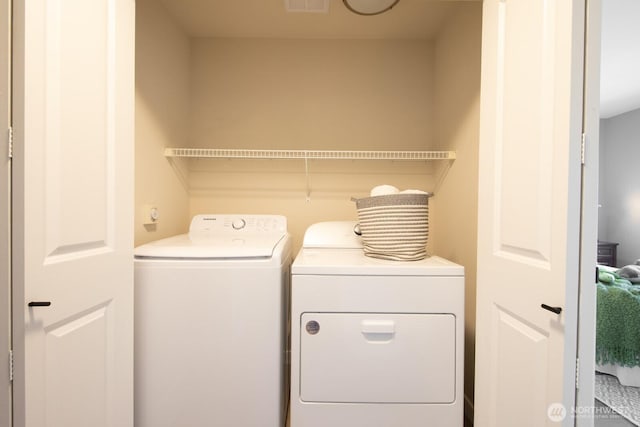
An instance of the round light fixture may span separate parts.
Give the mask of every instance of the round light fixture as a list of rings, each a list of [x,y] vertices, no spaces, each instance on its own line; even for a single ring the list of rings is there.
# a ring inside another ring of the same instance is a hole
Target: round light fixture
[[[361,15],[367,15],[367,16],[380,14],[389,10],[395,6],[400,0],[343,0],[344,5],[352,12]]]

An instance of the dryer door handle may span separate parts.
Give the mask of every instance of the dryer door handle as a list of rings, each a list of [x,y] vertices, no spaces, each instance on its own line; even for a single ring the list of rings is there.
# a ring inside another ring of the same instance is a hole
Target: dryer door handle
[[[390,340],[395,333],[395,322],[392,320],[363,320],[361,323],[361,330],[363,335],[369,340],[377,341],[384,340]]]

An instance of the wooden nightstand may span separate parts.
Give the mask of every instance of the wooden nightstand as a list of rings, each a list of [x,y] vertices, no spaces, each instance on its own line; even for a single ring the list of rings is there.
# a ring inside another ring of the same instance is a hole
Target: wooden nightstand
[[[606,242],[602,241],[598,241],[597,262],[601,265],[605,265],[609,266],[616,267],[617,259],[617,247],[620,243]]]

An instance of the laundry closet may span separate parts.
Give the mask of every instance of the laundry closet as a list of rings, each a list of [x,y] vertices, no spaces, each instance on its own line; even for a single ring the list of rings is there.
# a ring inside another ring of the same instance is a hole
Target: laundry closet
[[[364,197],[374,185],[390,184],[399,188],[431,191],[428,250],[465,266],[466,282],[465,396],[469,404],[473,400],[478,147],[482,2],[402,0],[391,10],[378,16],[359,16],[346,9],[341,0],[330,0],[328,12],[287,11],[288,2],[280,0],[217,1],[137,0],[136,16],[135,245],[186,232],[191,216],[206,213],[285,214],[296,253],[306,227],[320,221],[357,219],[353,197]],[[301,158],[226,158],[219,150],[248,150],[250,157],[264,150],[319,151],[332,153],[374,151],[450,152],[445,159],[425,160],[335,159]],[[169,148],[202,149],[203,156],[192,150],[183,158]]]

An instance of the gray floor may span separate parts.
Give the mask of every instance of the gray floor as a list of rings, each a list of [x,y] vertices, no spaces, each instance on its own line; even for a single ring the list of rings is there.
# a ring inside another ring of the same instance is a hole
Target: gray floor
[[[595,400],[596,413],[594,417],[594,427],[631,427],[636,426],[624,418],[614,413],[605,405],[599,401]]]

